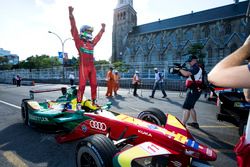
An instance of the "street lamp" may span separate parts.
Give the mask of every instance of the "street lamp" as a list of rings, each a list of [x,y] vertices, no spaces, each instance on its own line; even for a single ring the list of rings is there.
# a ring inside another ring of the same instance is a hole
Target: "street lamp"
[[[48,33],[54,34],[56,37],[57,35],[57,37],[60,41],[62,46],[62,50],[63,62],[62,60],[63,68],[63,80],[65,78],[64,73],[64,46],[65,42],[72,39],[73,38],[66,38],[65,40],[61,40],[63,39],[57,34],[51,31],[48,31]]]

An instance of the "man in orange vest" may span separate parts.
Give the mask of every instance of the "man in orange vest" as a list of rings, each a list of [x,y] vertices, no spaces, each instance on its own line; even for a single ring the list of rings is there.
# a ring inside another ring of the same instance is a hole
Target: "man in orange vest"
[[[117,70],[115,70],[114,79],[114,94],[117,95],[117,92],[119,88],[119,84],[120,76]]]
[[[108,97],[112,97],[112,93],[114,88],[114,80],[113,67],[110,67],[110,69],[107,73],[106,77],[107,85],[107,89],[106,96]]]
[[[138,86],[139,86],[141,81],[140,82],[139,73],[138,71],[135,71],[135,73],[132,79],[132,83],[134,87],[133,95],[136,96],[138,96],[137,92]]]

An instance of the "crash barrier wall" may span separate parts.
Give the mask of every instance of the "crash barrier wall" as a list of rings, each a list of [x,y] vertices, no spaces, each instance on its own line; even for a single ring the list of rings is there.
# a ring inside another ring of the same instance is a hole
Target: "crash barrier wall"
[[[12,79],[17,75],[21,76],[22,80],[21,85],[33,85],[36,83],[56,83],[69,84],[69,79],[68,77],[70,73],[73,73],[75,77],[75,83],[78,84],[78,69],[71,67],[53,67],[55,68],[43,69],[31,69],[33,70],[26,69],[10,70],[0,71],[0,83],[8,83],[12,84]],[[153,67],[157,67],[161,71],[165,77],[164,82],[164,86],[166,90],[184,90],[184,78],[182,78],[177,75],[173,75],[168,73],[168,67],[162,65],[153,65],[149,68],[144,67],[140,66],[135,66],[131,69],[129,69],[125,72],[119,72],[121,78],[120,83],[120,87],[125,88],[132,88],[132,78],[136,68],[140,73],[140,77],[142,81],[141,87],[145,89],[152,89],[154,80],[154,71]],[[110,66],[101,66],[96,67],[97,73],[98,85],[102,86],[106,86],[105,76]]]

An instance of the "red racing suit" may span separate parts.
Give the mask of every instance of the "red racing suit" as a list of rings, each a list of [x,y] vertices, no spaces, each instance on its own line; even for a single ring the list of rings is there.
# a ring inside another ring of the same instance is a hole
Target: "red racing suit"
[[[91,96],[92,100],[96,100],[97,92],[96,70],[94,66],[94,59],[93,55],[94,47],[97,44],[105,30],[103,27],[93,40],[92,42],[88,41],[81,40],[76,26],[75,20],[73,14],[71,17],[70,15],[71,32],[75,42],[75,45],[78,51],[80,64],[79,65],[79,86],[77,94],[77,101],[79,104],[82,100],[83,95],[85,90],[86,82],[88,80],[89,80],[91,89]]]

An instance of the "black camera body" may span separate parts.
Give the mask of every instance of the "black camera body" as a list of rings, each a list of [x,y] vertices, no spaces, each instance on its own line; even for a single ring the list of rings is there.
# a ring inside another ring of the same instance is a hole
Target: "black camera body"
[[[186,63],[180,64],[182,63],[173,63],[173,65],[169,67],[169,73],[172,74],[179,74],[177,75],[182,76],[182,75],[179,70],[180,69],[187,70],[186,65]]]

